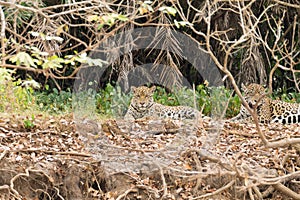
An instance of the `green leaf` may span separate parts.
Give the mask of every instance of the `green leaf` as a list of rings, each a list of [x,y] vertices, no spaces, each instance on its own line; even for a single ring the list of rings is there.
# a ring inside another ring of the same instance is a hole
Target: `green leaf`
[[[169,14],[175,16],[175,15],[177,12],[177,10],[175,8],[166,6],[163,6],[159,8],[159,12],[160,10],[161,12]]]
[[[98,66],[102,67],[104,65],[102,64],[107,64],[107,62],[103,60],[99,59],[94,59],[87,57],[86,60],[88,65],[91,66]]]
[[[45,61],[43,65],[42,64],[43,69],[47,69],[50,68],[52,69],[61,68],[64,66],[60,64],[63,63],[65,63],[65,60],[61,58],[60,58],[56,55],[50,57],[46,60]]]
[[[184,21],[180,21],[174,20],[174,23],[177,28],[188,26],[193,26],[193,24],[189,22]]]
[[[104,24],[99,24],[97,28],[97,30],[99,30],[103,28]]]
[[[143,14],[150,12],[154,12],[154,11],[151,5],[152,2],[150,1],[146,1],[142,3],[140,9],[139,7],[139,11],[142,15]]]
[[[117,19],[121,21],[128,21],[128,18],[126,16],[119,14],[121,15],[118,15]]]
[[[26,66],[27,67],[32,67],[37,68],[37,67],[34,62],[35,62],[35,58],[34,60],[28,53],[24,52],[19,52],[19,53],[13,56],[9,59],[12,63],[16,63],[18,65],[22,65],[22,64]]]
[[[99,16],[97,15],[88,15],[87,17],[87,21],[91,22],[94,21],[98,21],[99,20]]]
[[[36,47],[32,47],[30,48],[32,51],[32,56],[39,58],[37,59],[42,59],[38,56],[46,56],[44,57],[49,56],[49,53],[48,52],[44,52],[40,51],[41,50]]]
[[[100,29],[105,25],[113,26],[111,25],[115,24],[116,19],[117,20],[124,21],[128,21],[128,18],[124,15],[113,13],[112,14],[106,15],[101,17],[100,20],[101,21],[103,22],[98,26],[98,29]]]
[[[114,24],[115,22],[115,18],[111,15],[105,15],[107,16],[102,16],[101,18],[104,23],[105,24],[110,25],[110,26]]]
[[[4,84],[4,82],[13,80],[12,75],[14,73],[16,73],[12,70],[11,70],[4,68],[0,68],[0,84]]]
[[[177,28],[180,28],[180,25],[177,20],[174,20],[174,23]]]

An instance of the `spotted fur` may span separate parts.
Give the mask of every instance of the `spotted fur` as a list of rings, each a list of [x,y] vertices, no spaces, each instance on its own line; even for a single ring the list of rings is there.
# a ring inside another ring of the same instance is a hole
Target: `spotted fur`
[[[154,86],[150,88],[143,86],[138,87],[132,87],[133,95],[130,105],[126,114],[124,118],[127,119],[137,119],[146,117],[167,118],[176,120],[181,119],[194,119],[201,115],[199,111],[193,108],[186,106],[168,106],[164,105],[154,102],[153,96],[154,90],[155,92],[156,87]]]
[[[244,92],[244,97],[250,108],[254,109],[256,105],[256,110],[258,117],[259,122],[264,123],[280,123],[287,124],[296,123],[300,123],[300,104],[294,103],[289,103],[278,100],[273,100],[266,96],[262,96],[266,94],[266,89],[262,86],[258,84],[251,84],[247,86],[242,85],[242,89]],[[247,109],[242,105],[239,114],[235,117],[230,120],[232,121],[248,121],[253,119]]]

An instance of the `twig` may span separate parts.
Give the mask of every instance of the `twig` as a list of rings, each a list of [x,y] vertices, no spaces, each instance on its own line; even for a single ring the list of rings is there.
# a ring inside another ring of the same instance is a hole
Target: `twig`
[[[194,160],[196,164],[196,168],[200,173],[202,170],[201,163],[199,159],[197,154],[195,153],[192,154]],[[202,179],[201,177],[197,177],[196,187],[195,185],[194,190],[195,192],[199,187],[201,184]]]
[[[155,198],[158,199],[160,198],[159,191],[158,193],[157,189],[154,189],[148,186],[144,185],[136,185],[137,188],[140,188],[144,190],[148,190],[146,191],[149,192],[153,193]]]
[[[18,192],[14,187],[14,182],[19,178],[23,176],[29,177],[30,176],[29,172],[41,173],[42,174],[52,183],[53,181],[52,182],[52,177],[50,177],[47,173],[46,175],[45,171],[32,169],[31,168],[27,168],[26,170],[25,168],[25,173],[20,173],[14,176],[10,181],[10,186],[9,188],[15,193],[18,198],[22,198],[20,194]],[[54,187],[56,189],[57,193],[58,196],[63,200],[65,199],[59,194],[59,189],[58,189]]]
[[[212,154],[204,149],[192,149],[186,152],[196,152],[199,156],[201,160],[209,160],[220,165],[221,166],[230,171],[233,169],[232,166],[231,166],[227,163],[222,162],[220,157],[218,157]]]
[[[5,63],[5,41],[4,41],[6,37],[5,36],[5,32],[6,24],[5,17],[1,4],[0,6],[0,12],[1,26],[1,30],[0,34],[1,40],[1,49],[2,57],[2,61],[1,65],[3,66]]]
[[[253,194],[252,187],[253,183],[252,185],[252,181],[247,178],[245,178],[244,181],[245,181],[245,185],[247,189],[250,199],[253,200],[255,199]]]
[[[253,188],[253,189],[256,194],[258,198],[258,199],[262,200],[263,198],[262,193],[260,192],[258,187],[254,185]],[[256,197],[256,199],[257,199],[257,198]]]
[[[294,8],[299,9],[300,7],[300,5],[290,3],[282,1],[276,0],[272,0],[277,3],[285,6]]]
[[[272,185],[286,181],[296,178],[300,177],[300,171],[297,171],[286,175],[273,178],[266,178],[258,179],[251,177],[257,181],[259,181],[263,184],[268,185]]]
[[[131,188],[127,190],[122,194],[117,197],[116,200],[120,200],[125,197],[130,193],[133,192],[137,192],[137,189],[135,187],[131,187]]]
[[[23,176],[29,177],[29,169],[27,169],[29,168],[25,169],[25,173],[20,173],[14,176],[10,181],[10,188],[13,193],[16,193],[14,194],[18,197],[16,198],[23,199],[21,195],[19,193],[14,187],[14,181],[19,178]]]
[[[251,200],[255,200],[252,190],[251,186],[249,189],[248,187],[248,193]]]
[[[235,180],[232,180],[232,181],[228,183],[228,184],[223,187],[218,189],[219,190],[214,191],[214,192],[199,196],[200,197],[191,198],[191,200],[206,198],[212,196],[216,195],[229,188],[235,183]]]
[[[59,190],[57,187],[52,187],[57,191],[56,195],[62,199],[63,200],[65,199],[60,195]]]
[[[167,195],[167,186],[163,171],[162,167],[159,165],[157,165],[160,171],[160,173],[162,181],[163,188],[164,194],[163,192],[162,198],[166,197]]]
[[[0,160],[0,161],[5,157],[8,151],[9,150],[5,150],[1,153]]]
[[[274,192],[275,188],[272,186],[268,187],[262,194],[262,197],[265,198],[270,195],[270,194]]]
[[[300,194],[298,194],[285,186],[283,184],[279,183],[274,185],[273,186],[273,187],[281,192],[286,195],[290,197],[295,200],[300,200]]]
[[[2,185],[1,187],[0,185],[0,190],[9,190],[10,189],[9,185]]]
[[[71,152],[72,151],[68,152],[61,152],[53,151],[38,149],[22,149],[18,150],[11,151],[13,152],[37,152],[49,154],[54,155],[66,155],[75,156],[88,157],[92,157],[92,155],[91,154],[76,152],[75,151]]]
[[[32,7],[23,6],[19,4],[8,2],[0,1],[0,5],[9,7],[13,8],[17,8],[17,9],[30,11],[34,13],[38,13],[39,14],[45,18],[50,21],[49,17],[42,12],[41,10],[37,9],[36,9]]]
[[[287,139],[283,139],[275,142],[270,142],[265,146],[271,148],[277,147],[275,148],[284,147],[288,145],[292,145],[295,144],[300,143],[300,138],[285,138]]]

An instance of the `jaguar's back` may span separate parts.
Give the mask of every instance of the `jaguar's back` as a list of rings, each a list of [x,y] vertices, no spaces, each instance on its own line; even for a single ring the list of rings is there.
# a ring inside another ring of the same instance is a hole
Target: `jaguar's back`
[[[197,110],[187,106],[168,106],[164,105],[154,102],[153,95],[156,88],[155,86],[149,88],[145,86],[142,86],[138,87],[132,87],[133,95],[130,105],[127,112],[125,116],[125,119],[137,119],[145,117],[156,117],[160,118],[181,119],[193,119],[199,116],[200,116],[200,112]]]

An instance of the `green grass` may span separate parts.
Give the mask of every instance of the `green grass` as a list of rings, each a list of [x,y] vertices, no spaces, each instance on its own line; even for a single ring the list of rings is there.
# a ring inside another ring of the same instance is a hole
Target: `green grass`
[[[35,92],[36,106],[39,110],[44,112],[48,112],[52,114],[60,114],[67,113],[72,111],[72,93],[70,90],[66,91],[60,91],[60,92],[55,88],[50,92]]]
[[[72,105],[78,106],[83,111],[88,112],[85,114],[94,114],[98,116],[103,116],[107,118],[114,117],[120,117],[124,115],[130,103],[132,93],[124,94],[119,86],[113,86],[109,84],[97,93],[93,94],[91,99],[87,98],[92,96],[86,95],[78,96],[75,102],[74,96],[70,90],[62,91],[55,89],[40,90],[35,88],[37,83],[33,81],[24,81],[13,78],[13,71],[11,70],[0,68],[0,112],[28,113],[47,113],[53,115],[62,115],[74,112]],[[157,86],[154,96],[155,101],[162,104],[171,106],[184,105],[195,107],[200,110],[206,115],[214,115],[218,117],[222,117],[227,107],[225,117],[229,118],[238,114],[241,103],[237,96],[232,96],[232,91],[222,87],[207,87],[204,85],[198,85],[194,91],[190,89],[185,88],[174,90],[177,93],[168,92],[163,88]],[[283,100],[283,101],[300,103],[300,94],[296,92],[280,94],[275,92],[275,98]],[[24,122],[24,127],[31,128],[35,125],[31,123],[32,119],[30,118]],[[23,83],[31,83],[29,85]]]

